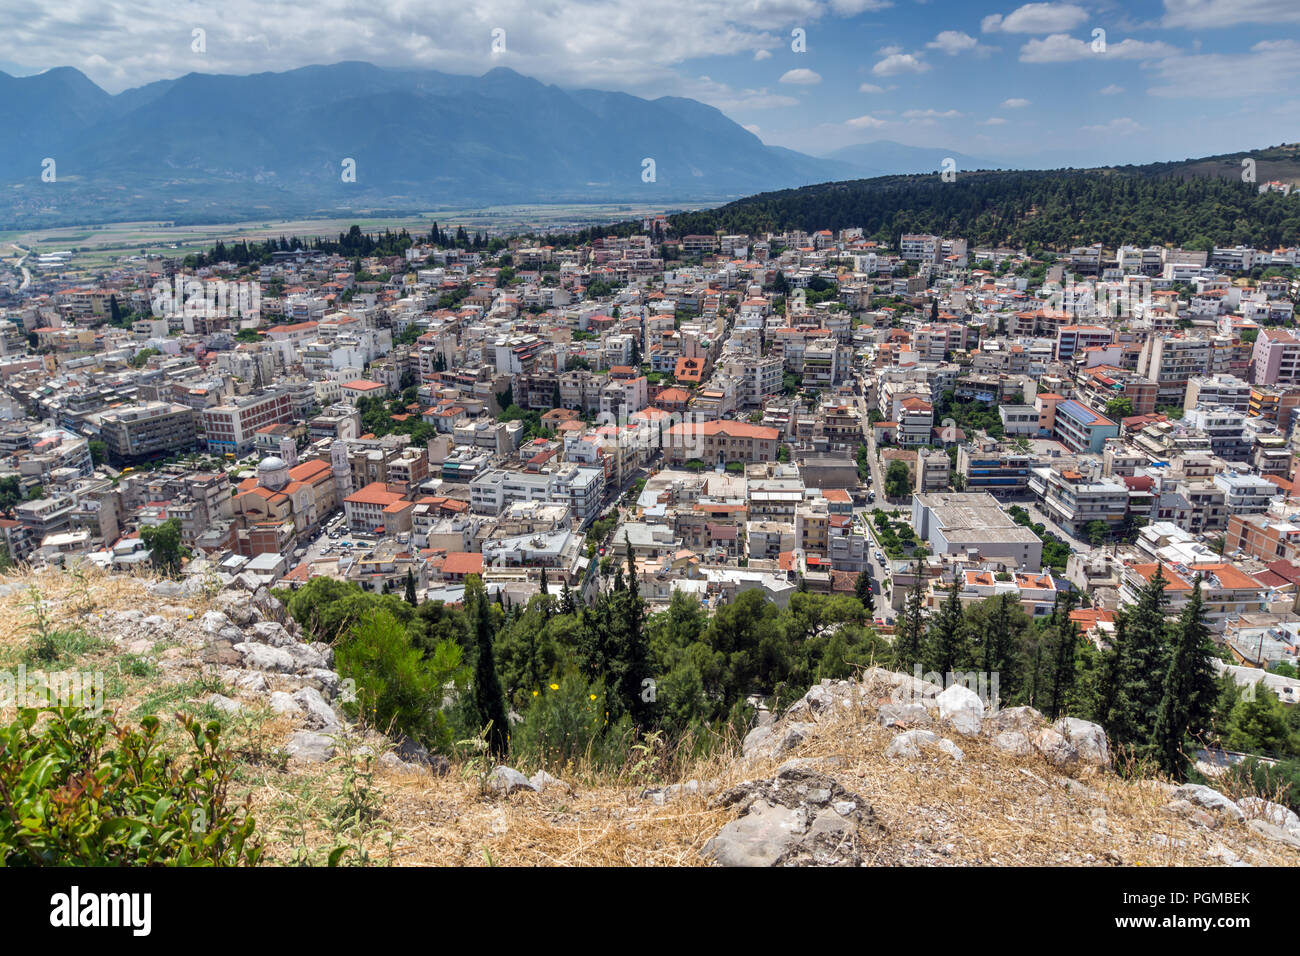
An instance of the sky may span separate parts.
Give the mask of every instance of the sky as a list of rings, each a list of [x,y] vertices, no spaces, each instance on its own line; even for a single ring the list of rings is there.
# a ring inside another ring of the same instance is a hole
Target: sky
[[[1024,165],[1076,166],[1180,159],[1300,140],[1300,0],[1082,0],[1020,4],[983,0],[381,0],[314,0],[224,0],[219,4],[174,0],[0,0],[0,70],[23,76],[56,66],[75,66],[110,93],[191,72],[247,74],[349,60],[477,75],[502,65],[561,87],[619,90],[650,98],[667,95],[692,97],[715,106],[767,142],[819,156],[850,144],[887,140]]]

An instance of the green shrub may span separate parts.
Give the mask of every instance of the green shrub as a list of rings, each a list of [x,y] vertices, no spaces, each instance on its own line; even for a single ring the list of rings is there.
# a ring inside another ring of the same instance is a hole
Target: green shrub
[[[539,689],[521,724],[514,726],[510,737],[511,754],[520,765],[542,769],[559,769],[587,759],[594,765],[621,764],[631,739],[630,728],[609,727],[605,689],[600,684],[589,685],[577,675],[570,675]]]
[[[336,665],[341,677],[352,681],[353,693],[343,703],[350,717],[364,722],[386,733],[402,733],[434,749],[445,750],[451,746],[451,734],[443,709],[443,698],[448,685],[458,692],[468,684],[469,671],[463,664],[461,645],[449,640],[439,641],[427,656],[413,645],[402,623],[386,610],[379,610],[363,622],[355,624],[336,649]]]
[[[255,865],[261,858],[262,848],[253,838],[255,824],[246,804],[234,809],[227,804],[227,789],[232,772],[226,753],[218,749],[220,728],[214,723],[202,726],[191,717],[177,715],[194,744],[187,766],[158,750],[159,719],[146,716],[137,732],[73,708],[27,709],[0,731],[0,862],[4,865],[66,865],[89,866],[148,865]]]

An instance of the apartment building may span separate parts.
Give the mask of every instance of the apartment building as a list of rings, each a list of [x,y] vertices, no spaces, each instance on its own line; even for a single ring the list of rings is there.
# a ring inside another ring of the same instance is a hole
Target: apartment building
[[[1157,404],[1162,406],[1184,407],[1188,382],[1193,377],[1204,374],[1212,365],[1212,344],[1208,339],[1175,335],[1158,335],[1152,337],[1143,346],[1139,357],[1137,373],[1144,378],[1155,382],[1157,386]]]
[[[1300,339],[1290,330],[1278,328],[1264,328],[1259,331],[1252,353],[1251,362],[1254,384],[1263,386],[1292,385],[1300,383]]]
[[[1081,535],[1092,521],[1100,521],[1112,528],[1122,523],[1129,509],[1129,488],[1121,481],[1096,475],[1085,474],[1078,470],[1068,468],[1059,470],[1049,469],[1044,476],[1043,509],[1052,520],[1072,534]]]
[[[1034,459],[1032,455],[1019,451],[1009,444],[1005,445],[989,440],[977,443],[959,445],[957,457],[957,472],[964,477],[966,490],[970,492],[987,492],[995,495],[1016,496],[1024,494],[1027,488]]]
[[[159,402],[148,402],[104,412],[91,418],[98,421],[100,436],[106,447],[106,455],[110,463],[119,467],[194,449],[197,442],[196,415],[194,409],[178,404]]]
[[[986,560],[1000,560],[1014,567],[1034,571],[1041,569],[1042,542],[1032,530],[1015,524],[991,494],[967,493],[918,494],[913,496],[912,525],[918,537],[927,542],[933,554],[974,555]]]
[[[780,437],[778,429],[736,421],[721,420],[712,422],[678,424],[664,432],[664,455],[669,464],[681,464],[692,459],[698,459],[708,464],[735,462],[749,463],[769,461],[776,461]]]
[[[1242,554],[1266,562],[1282,559],[1294,562],[1300,559],[1300,514],[1290,513],[1279,515],[1268,513],[1229,514],[1225,536],[1224,553],[1230,555]]]
[[[1107,439],[1118,437],[1119,425],[1075,400],[1066,400],[1056,404],[1053,435],[1070,450],[1076,452],[1101,453]]]
[[[1255,514],[1266,512],[1273,500],[1281,495],[1281,491],[1276,484],[1256,475],[1234,471],[1224,471],[1214,476],[1212,480],[1224,493],[1226,513],[1230,515]]]
[[[229,403],[208,408],[203,411],[204,437],[209,451],[220,454],[231,453],[241,457],[254,449],[256,431],[264,426],[291,421],[293,412],[292,399],[288,390],[278,388],[236,399]]]

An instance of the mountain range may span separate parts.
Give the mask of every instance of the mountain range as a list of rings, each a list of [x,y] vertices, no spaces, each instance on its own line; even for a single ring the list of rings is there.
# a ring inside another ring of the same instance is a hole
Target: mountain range
[[[147,218],[194,222],[360,210],[413,210],[438,205],[611,201],[725,201],[761,191],[887,173],[934,171],[948,155],[968,169],[976,162],[953,151],[881,143],[850,147],[820,158],[768,145],[713,107],[679,96],[647,99],[616,92],[559,89],[500,67],[478,77],[348,62],[245,76],[194,73],[109,95],[76,69],[62,67],[22,78],[0,75],[0,228]],[[355,182],[343,181],[345,159],[355,161]],[[41,180],[45,160],[54,159],[54,182]]]

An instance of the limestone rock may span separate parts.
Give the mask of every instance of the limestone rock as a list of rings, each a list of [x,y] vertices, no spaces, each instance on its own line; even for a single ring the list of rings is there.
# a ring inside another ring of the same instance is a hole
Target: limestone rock
[[[322,763],[332,758],[335,754],[336,748],[332,739],[326,735],[310,731],[299,731],[292,734],[286,749],[291,758],[300,761],[310,763]]]
[[[1073,745],[1077,752],[1080,760],[1091,765],[1105,767],[1110,765],[1111,759],[1106,736],[1102,727],[1095,723],[1075,718],[1066,717],[1059,719],[1052,727]]]
[[[250,669],[288,673],[295,671],[295,658],[285,649],[262,644],[244,642],[233,645],[234,650],[241,654],[245,666]]]
[[[488,786],[495,794],[506,795],[522,790],[526,790],[535,792],[539,789],[526,777],[518,771],[500,764],[491,773],[488,778]]]
[[[939,740],[938,735],[928,730],[912,730],[896,735],[884,751],[885,756],[892,759],[918,759],[921,755],[921,746],[932,744]]]
[[[1031,741],[1035,749],[1039,751],[1049,762],[1058,767],[1067,767],[1076,763],[1079,757],[1077,749],[1063,734],[1052,728],[1042,728],[1033,735]]]
[[[1186,784],[1177,788],[1175,795],[1196,805],[1212,811],[1223,813],[1236,820],[1245,820],[1245,815],[1239,806],[1221,793],[1206,786],[1195,784]]]
[[[304,687],[293,693],[292,698],[303,711],[305,715],[305,723],[308,728],[328,732],[337,732],[343,728],[337,716],[320,694],[315,688]]]
[[[1023,732],[1016,730],[1009,730],[997,734],[993,740],[993,746],[997,749],[1014,755],[1021,756],[1029,753],[1032,749],[1029,738]]]

